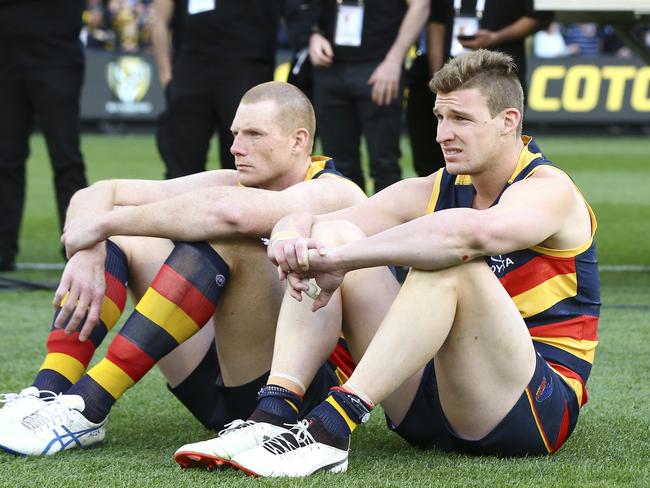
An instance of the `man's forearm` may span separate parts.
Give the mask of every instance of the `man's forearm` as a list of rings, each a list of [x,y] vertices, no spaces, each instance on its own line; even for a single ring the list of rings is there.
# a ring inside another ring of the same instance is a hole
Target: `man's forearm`
[[[523,16],[513,23],[496,32],[497,37],[496,42],[497,45],[501,45],[518,41],[539,30],[543,24],[538,20],[532,17]]]
[[[398,265],[424,270],[442,269],[469,261],[481,255],[480,245],[474,234],[473,213],[477,211],[469,209],[457,209],[438,213],[435,218],[425,216],[387,230],[364,239],[352,242],[339,247],[334,250],[341,270],[350,271],[356,269],[387,265]]]
[[[403,19],[397,36],[389,51],[386,56],[386,59],[390,59],[400,63],[403,61],[409,48],[413,45],[425,23],[429,13],[429,2],[426,0],[410,0],[408,9]]]
[[[132,235],[158,237],[174,240],[192,241],[209,240],[228,235],[232,235],[238,232],[239,219],[235,216],[240,212],[231,211],[217,189],[213,188],[208,191],[201,191],[179,195],[168,199],[133,207],[118,208],[102,216],[99,224],[102,234],[107,237],[113,235]]]
[[[114,188],[113,183],[109,180],[95,183],[88,187],[78,191],[74,194],[69,204],[66,214],[66,221],[78,218],[89,217],[113,210],[114,204]]]

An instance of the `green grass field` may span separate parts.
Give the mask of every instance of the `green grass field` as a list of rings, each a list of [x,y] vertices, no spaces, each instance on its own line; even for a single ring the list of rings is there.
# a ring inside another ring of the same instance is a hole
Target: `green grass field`
[[[208,484],[230,486],[270,485],[319,486],[616,486],[650,486],[650,318],[650,256],[646,239],[650,220],[650,141],[640,138],[612,138],[542,137],[538,140],[548,156],[570,172],[594,208],[599,220],[599,259],[608,271],[615,265],[633,265],[642,270],[634,272],[605,271],[601,272],[603,307],[596,361],[589,383],[589,402],[583,409],[576,431],[560,452],[548,458],[514,459],[478,458],[415,450],[387,431],[379,413],[354,435],[348,473],[344,475],[320,474],[306,480],[294,481],[251,480],[239,472],[180,471],[170,456],[179,445],[210,436],[166,390],[162,376],[155,370],[123,397],[112,412],[107,438],[102,447],[82,452],[72,451],[49,458],[17,458],[0,454],[0,487],[119,486],[204,486]],[[0,291],[0,392],[16,391],[29,385],[45,351],[44,343],[52,314],[50,292]],[[61,262],[50,172],[42,138],[33,138],[27,204],[18,263]],[[151,136],[84,136],[83,141],[90,181],[109,177],[158,178],[164,173]],[[59,272],[22,270],[5,276],[55,281]],[[406,143],[404,147],[404,176],[412,176]],[[109,340],[105,341],[99,353],[104,352]]]

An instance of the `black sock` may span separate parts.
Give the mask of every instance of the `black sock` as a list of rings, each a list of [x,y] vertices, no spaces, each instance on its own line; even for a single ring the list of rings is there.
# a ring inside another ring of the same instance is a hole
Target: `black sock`
[[[291,424],[297,422],[303,403],[302,397],[283,387],[270,384],[265,386],[258,392],[258,404],[256,409],[248,419],[258,422],[264,422],[276,425]]]

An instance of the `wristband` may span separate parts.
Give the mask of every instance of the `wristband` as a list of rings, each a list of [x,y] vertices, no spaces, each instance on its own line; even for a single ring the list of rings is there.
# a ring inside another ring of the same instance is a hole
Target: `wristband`
[[[298,233],[294,231],[279,231],[272,235],[270,241],[268,245],[269,248],[272,248],[275,243],[279,241],[286,240],[301,238],[302,236]]]

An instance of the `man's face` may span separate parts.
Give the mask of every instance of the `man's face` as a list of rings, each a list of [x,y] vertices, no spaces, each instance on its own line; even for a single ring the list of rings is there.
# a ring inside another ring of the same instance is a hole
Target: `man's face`
[[[498,153],[500,129],[502,125],[501,113],[492,118],[488,109],[486,99],[476,88],[453,91],[449,93],[438,93],[436,97],[434,112],[438,120],[437,135],[436,140],[442,148],[447,170],[452,174],[476,174],[482,172]]]
[[[235,115],[231,128],[234,140],[230,150],[234,157],[240,183],[246,186],[273,190],[286,188],[282,180],[289,171],[294,163],[292,159],[293,134],[289,134],[278,122],[277,113],[279,109],[275,103],[270,100],[251,104],[240,104]]]

